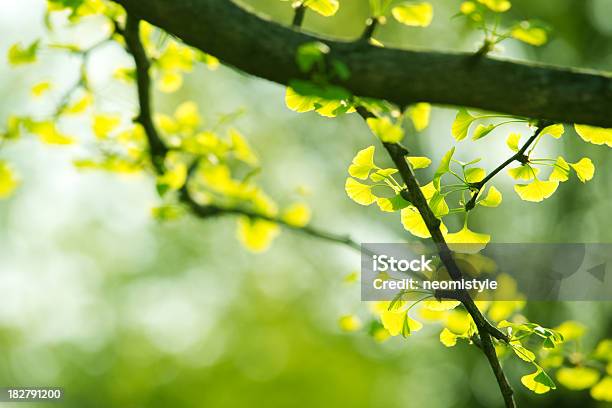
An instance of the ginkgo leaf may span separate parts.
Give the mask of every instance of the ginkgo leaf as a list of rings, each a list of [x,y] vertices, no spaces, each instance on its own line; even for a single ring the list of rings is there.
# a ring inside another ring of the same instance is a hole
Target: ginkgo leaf
[[[551,173],[549,177],[549,181],[556,181],[563,182],[568,180],[569,176],[570,166],[562,156],[558,156],[554,165],[553,171]]]
[[[399,126],[391,122],[389,118],[384,117],[382,118],[368,118],[367,123],[373,133],[378,137],[384,142],[391,143],[397,143],[401,141],[404,137],[404,133],[403,129]]]
[[[483,4],[491,10],[497,12],[504,12],[510,9],[511,7],[511,2],[507,0],[478,0],[479,3]]]
[[[196,103],[192,101],[187,101],[180,104],[176,109],[174,113],[174,116],[178,124],[185,130],[189,131],[193,131],[199,126],[202,121],[198,111],[198,107]]]
[[[577,133],[584,141],[592,143],[598,145],[606,144],[607,146],[612,147],[612,129],[582,125],[575,124],[574,126]]]
[[[450,163],[456,147],[452,147],[443,157],[439,166],[434,175],[433,181],[433,186],[436,190],[440,191],[440,180],[443,175],[449,172],[450,168]]]
[[[42,96],[43,95],[51,89],[52,85],[49,81],[44,81],[34,85],[31,90],[32,96],[37,97],[37,98]]]
[[[456,345],[458,336],[446,328],[444,328],[441,332],[439,336],[440,341],[444,346],[448,347],[452,347]]]
[[[38,136],[43,143],[55,145],[66,145],[74,143],[74,139],[73,138],[62,133],[58,130],[54,122],[50,121],[44,121],[42,122],[33,122],[28,126],[30,131]]]
[[[314,96],[305,96],[298,93],[291,87],[286,88],[285,102],[287,107],[295,112],[302,113],[311,111],[315,109],[315,104],[319,98]]]
[[[425,300],[421,302],[422,306],[423,307],[429,310],[436,311],[446,311],[455,309],[456,307],[460,305],[460,302],[455,300],[440,300],[435,299],[431,300]]]
[[[0,199],[4,199],[12,195],[15,190],[19,184],[19,179],[15,175],[11,167],[6,161],[0,160]]]
[[[529,21],[523,21],[511,30],[511,36],[516,39],[525,43],[535,46],[540,46],[544,44],[548,41],[548,35],[546,30],[540,27],[533,26]]]
[[[527,164],[514,168],[508,169],[508,173],[513,179],[520,180],[530,180],[534,178],[539,173],[540,169],[536,167],[532,167]]]
[[[413,169],[421,169],[429,167],[432,161],[428,157],[418,156],[409,156],[411,157],[407,157],[407,159]]]
[[[415,129],[420,132],[428,127],[430,118],[431,106],[429,103],[417,103],[409,108],[408,113],[410,118],[413,123]]]
[[[541,132],[542,135],[550,135],[556,139],[558,139],[563,135],[565,130],[563,124],[556,124],[545,127]]]
[[[580,159],[577,163],[568,163],[575,171],[577,175],[581,182],[585,182],[590,180],[594,177],[595,168],[590,158],[585,158]]]
[[[595,369],[588,367],[562,367],[557,371],[556,376],[557,380],[565,387],[572,390],[582,390],[591,387],[596,384],[600,377],[599,372]]]
[[[187,176],[187,166],[183,163],[177,163],[163,174],[157,177],[157,187],[161,196],[169,189],[173,190],[177,190],[181,188],[185,183]]]
[[[371,186],[361,183],[352,178],[347,178],[345,185],[345,190],[348,196],[354,201],[359,204],[367,206],[371,204],[375,201],[377,197],[373,194]]]
[[[233,153],[237,159],[249,164],[256,167],[259,163],[259,159],[253,151],[243,135],[235,129],[230,129],[229,134],[232,145]]]
[[[462,336],[468,333],[472,324],[472,320],[469,314],[462,310],[454,309],[446,315],[446,318],[444,324],[451,332],[457,335]]]
[[[153,218],[159,221],[173,221],[179,219],[185,212],[183,208],[179,206],[175,205],[162,205],[164,206],[155,207],[151,209],[151,214]]]
[[[262,252],[268,249],[272,241],[279,233],[279,228],[277,224],[267,221],[259,219],[251,219],[247,217],[240,217],[237,222],[237,235],[240,242],[249,250],[253,252]]]
[[[107,114],[96,114],[93,118],[93,122],[92,126],[95,136],[100,139],[104,139],[108,138],[110,133],[118,127],[121,121],[121,117],[117,115]]]
[[[471,183],[476,183],[480,181],[485,178],[486,174],[485,170],[481,168],[469,168],[465,170],[465,178],[466,182]]]
[[[559,182],[555,181],[541,181],[536,178],[532,183],[528,184],[518,184],[513,187],[517,193],[522,200],[533,202],[540,202],[549,197],[555,192],[558,186]]]
[[[394,168],[387,168],[385,169],[379,169],[374,172],[370,174],[370,179],[375,182],[378,182],[384,180],[388,178],[392,175],[398,172],[398,170]]]
[[[476,233],[468,228],[465,224],[464,227],[459,231],[455,233],[450,233],[445,235],[446,240],[451,250],[463,253],[476,253],[484,249],[492,237],[488,234]]]
[[[478,204],[487,207],[496,207],[500,205],[502,201],[502,195],[500,191],[498,189],[493,186],[491,186],[486,197],[482,200],[479,201]]]
[[[403,335],[405,337],[409,336],[412,332],[420,330],[423,324],[409,317],[405,311],[392,309],[394,310],[384,310],[381,314],[381,322],[384,328],[389,332],[391,336]]]
[[[441,218],[449,213],[449,208],[447,204],[444,196],[437,191],[435,191],[433,195],[428,200],[428,204],[432,211],[436,217]]]
[[[90,92],[86,92],[84,95],[68,106],[62,110],[62,113],[69,114],[78,114],[82,113],[91,105],[93,101],[93,97]]]
[[[478,140],[486,136],[487,135],[496,128],[496,126],[492,124],[487,125],[479,124],[476,128],[472,136],[472,140]]]
[[[337,12],[339,8],[339,4],[338,0],[306,0],[304,5],[322,15],[327,17],[333,15]]]
[[[427,227],[423,219],[417,209],[413,206],[409,206],[401,210],[401,222],[405,229],[415,236],[421,238],[428,238],[431,236]],[[446,226],[441,222],[440,227],[443,233],[447,232]]]
[[[539,369],[537,371],[531,374],[523,376],[521,379],[522,384],[526,387],[532,391],[537,394],[543,394],[549,391],[556,388],[555,384],[545,372]]]
[[[581,323],[573,320],[569,320],[562,323],[558,326],[553,329],[560,333],[563,337],[565,341],[569,341],[578,339],[585,335],[586,327]]]
[[[370,171],[375,168],[374,161],[375,146],[370,146],[360,151],[354,156],[352,163],[349,167],[348,171],[351,176],[360,179],[364,180],[368,178]]]
[[[519,133],[511,133],[508,137],[506,143],[509,148],[513,151],[518,152],[519,148],[519,146],[518,146],[521,136]]]
[[[510,341],[510,345],[515,354],[521,359],[527,362],[531,362],[535,361],[535,354],[529,350],[524,347],[518,340]]]
[[[285,209],[281,217],[283,221],[292,226],[299,227],[303,227],[307,225],[311,217],[311,213],[310,209],[306,204],[302,203],[294,203]]]
[[[361,320],[357,316],[353,315],[345,315],[341,316],[338,322],[339,325],[342,330],[348,332],[352,332],[356,331],[360,329],[362,325]]]
[[[477,118],[473,116],[465,109],[463,108],[458,111],[452,126],[451,132],[454,138],[458,141],[462,140],[466,138],[468,134],[469,128],[473,121]]]
[[[460,8],[460,12],[465,15],[468,15],[476,11],[476,4],[472,1],[465,1],[461,3]]]
[[[38,49],[39,49],[40,41],[38,40],[24,47],[20,44],[15,44],[10,47],[8,53],[8,61],[11,65],[15,66],[19,65],[30,64],[36,62]]]
[[[397,21],[408,26],[425,27],[429,26],[433,18],[433,6],[427,2],[406,2],[397,6],[392,9],[392,14]]]
[[[180,89],[183,83],[183,79],[182,75],[178,72],[172,71],[165,71],[162,75],[159,81],[158,87],[161,92],[167,93],[171,93],[175,92]]]
[[[595,399],[601,401],[612,402],[612,376],[607,376],[592,388],[590,392],[591,396]]]
[[[380,209],[385,212],[394,212],[405,208],[412,204],[405,200],[399,193],[395,196],[390,198],[380,197],[376,199],[376,201]]]

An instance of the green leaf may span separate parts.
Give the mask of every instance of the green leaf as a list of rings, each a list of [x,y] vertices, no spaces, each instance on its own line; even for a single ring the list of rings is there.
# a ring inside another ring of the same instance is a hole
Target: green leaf
[[[500,191],[498,190],[493,186],[491,186],[485,199],[479,201],[478,204],[479,204],[486,207],[492,207],[492,208],[496,207],[500,205],[502,201],[502,195]]]
[[[436,217],[440,218],[448,214],[450,210],[445,200],[444,196],[437,191],[436,190],[430,199],[429,199],[428,203],[432,211]]]
[[[334,15],[339,9],[339,4],[338,0],[306,0],[304,4],[306,6],[312,10],[326,17]]]
[[[429,26],[433,18],[433,6],[427,2],[406,2],[397,6],[392,9],[392,15],[397,21],[408,26],[423,27]]]
[[[535,178],[532,183],[528,184],[518,184],[513,187],[521,199],[525,201],[536,202],[540,202],[549,197],[555,192],[557,188],[559,183],[556,181],[541,181]]]
[[[371,204],[375,201],[377,197],[373,194],[371,186],[361,183],[352,178],[347,178],[345,185],[345,190],[348,196],[354,201],[359,204],[366,206]]]
[[[401,141],[404,137],[404,133],[403,129],[399,126],[391,122],[386,116],[382,118],[368,118],[367,123],[373,133],[378,137],[384,142],[389,143],[397,143]]]
[[[521,136],[519,133],[511,133],[508,137],[507,141],[506,142],[507,146],[514,152],[518,152],[519,148],[519,146],[518,146]]]
[[[563,367],[558,370],[556,374],[556,378],[562,385],[571,390],[583,390],[591,387],[596,384],[600,377],[600,373],[595,369],[588,367]]]
[[[563,125],[561,124],[555,124],[546,127],[542,130],[541,134],[544,135],[550,135],[556,139],[558,139],[563,135],[565,130]]]
[[[324,62],[325,55],[329,53],[330,49],[326,44],[316,41],[318,42],[311,42],[300,45],[297,50],[296,59],[298,66],[302,72],[307,73],[311,71],[315,64],[323,64]]]
[[[419,132],[427,128],[430,120],[431,106],[429,103],[418,103],[408,108],[408,115],[413,123],[415,130],[419,131]]]
[[[524,347],[518,340],[515,340],[510,343],[510,345],[515,354],[521,359],[527,362],[531,362],[535,361],[535,354],[529,350]]]
[[[353,177],[364,180],[368,178],[370,171],[375,167],[374,163],[374,159],[375,147],[370,145],[369,147],[358,152],[356,156],[354,157],[350,166],[348,170],[349,174]]]
[[[548,36],[547,31],[543,28],[535,26],[529,21],[524,21],[513,27],[511,31],[511,36],[516,39],[525,43],[535,46],[540,46],[544,44],[548,41]]]
[[[413,169],[421,169],[429,167],[432,161],[429,158],[421,156],[409,156],[411,157],[407,157],[408,163],[409,162]]]
[[[487,135],[497,127],[493,124],[485,125],[479,124],[476,128],[472,136],[473,141],[474,140],[478,140],[486,136]]]
[[[440,191],[440,180],[443,175],[449,172],[450,168],[450,163],[453,155],[455,151],[455,147],[453,147],[444,155],[440,164],[434,175],[433,182],[433,186],[436,190]]]
[[[511,7],[511,2],[507,0],[478,0],[478,2],[485,5],[486,7],[495,12],[504,12],[510,9]]]
[[[577,133],[584,141],[592,143],[598,145],[606,144],[607,146],[612,147],[612,129],[582,125],[575,124],[574,126]]]
[[[385,212],[394,212],[405,208],[412,204],[407,201],[398,193],[396,196],[389,198],[380,197],[376,199],[376,201],[380,209]]]
[[[452,125],[451,132],[454,138],[458,141],[462,140],[466,138],[468,134],[469,128],[473,121],[477,119],[477,118],[473,116],[464,108],[461,108],[458,112]]]
[[[465,170],[465,181],[468,183],[476,183],[484,179],[486,175],[486,171],[484,169],[480,168],[469,168]]]
[[[37,40],[25,47],[22,47],[21,44],[15,44],[10,47],[8,53],[8,61],[11,65],[15,66],[29,64],[36,62],[38,49],[40,44],[40,40]]]
[[[552,389],[556,389],[556,385],[552,379],[548,375],[545,371],[541,370],[534,378],[534,381],[538,383],[548,387]]]
[[[522,384],[526,387],[532,391],[537,394],[543,394],[547,392],[556,387],[553,381],[546,375],[542,369],[538,368],[537,371],[531,374],[523,376],[521,379]],[[543,376],[539,375],[543,373],[545,374]],[[547,384],[552,384],[552,388],[550,385]]]

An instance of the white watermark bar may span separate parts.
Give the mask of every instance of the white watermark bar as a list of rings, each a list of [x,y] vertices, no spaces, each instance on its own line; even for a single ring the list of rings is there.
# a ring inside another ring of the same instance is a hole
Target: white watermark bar
[[[63,399],[64,393],[62,388],[52,387],[0,387],[0,402],[61,402]]]
[[[481,244],[459,244],[451,245],[452,256],[462,275],[462,279],[451,279],[439,256],[436,246],[417,243],[409,244],[385,243],[362,243],[361,260],[361,296],[363,301],[392,300],[406,294],[427,292],[439,298],[450,298],[466,290],[475,300],[534,301],[612,301],[612,295],[612,259],[612,244],[584,244],[490,243],[485,247]]]

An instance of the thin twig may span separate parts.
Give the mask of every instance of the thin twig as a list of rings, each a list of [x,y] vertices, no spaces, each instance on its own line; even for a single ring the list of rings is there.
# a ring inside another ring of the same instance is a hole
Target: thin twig
[[[302,26],[306,11],[306,7],[304,3],[305,2],[301,2],[295,9],[294,15],[292,23],[292,26],[298,28]]]

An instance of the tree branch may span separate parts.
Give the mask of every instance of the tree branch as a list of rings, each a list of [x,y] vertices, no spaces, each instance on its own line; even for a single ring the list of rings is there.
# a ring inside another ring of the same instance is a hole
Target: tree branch
[[[489,181],[502,170],[513,162],[518,161],[522,163],[526,163],[528,159],[525,155],[527,149],[538,137],[546,126],[550,125],[551,123],[540,121],[534,133],[517,152],[497,167],[482,180],[471,184],[470,187],[474,192],[470,200],[466,203],[465,208],[468,211],[472,210],[475,206],[478,196],[485,185]]]
[[[136,119],[144,128],[148,143],[154,168],[157,174],[164,174],[164,160],[169,150],[163,142],[153,120],[152,113],[152,97],[150,91],[151,82],[149,73],[150,63],[140,39],[139,28],[140,21],[129,14],[124,31],[117,24],[116,31],[124,36],[127,45],[128,51],[133,57],[135,63],[137,76],[137,89],[140,112]],[[182,202],[189,206],[193,213],[201,218],[225,215],[242,215],[251,218],[269,221],[316,238],[345,245],[356,250],[361,250],[361,245],[349,237],[335,234],[308,226],[301,227],[290,224],[280,218],[272,217],[237,207],[222,207],[214,205],[201,205],[194,201],[188,191],[187,183],[180,193],[180,198]],[[194,168],[190,168],[188,180]]]
[[[227,0],[115,0],[132,14],[153,24],[180,38],[188,44],[215,56],[225,63],[253,75],[286,85],[293,79],[310,79],[297,68],[295,60],[297,48],[306,42],[319,41],[326,43],[331,48],[331,56],[346,64],[352,75],[346,82],[338,82],[355,95],[387,100],[401,106],[420,101],[449,105],[465,106],[526,117],[545,119],[557,122],[588,124],[612,128],[612,75],[604,73],[501,60],[483,56],[474,60],[473,54],[428,52],[376,47],[361,41],[343,42],[297,31],[271,21]]]
[[[462,280],[462,272],[455,261],[440,229],[440,221],[430,208],[413,171],[406,160],[407,150],[399,144],[382,142],[384,146],[395,165],[401,177],[406,185],[407,197],[412,204],[416,207],[424,221],[433,241],[437,246],[439,257],[453,280]],[[481,342],[481,347],[488,360],[496,378],[506,406],[512,408],[516,406],[513,396],[513,391],[504,373],[492,343],[491,336],[508,343],[508,337],[489,322],[480,311],[467,291],[460,291],[457,298],[464,306],[473,319],[478,331]],[[365,119],[376,116],[362,107],[358,107],[357,112]]]

